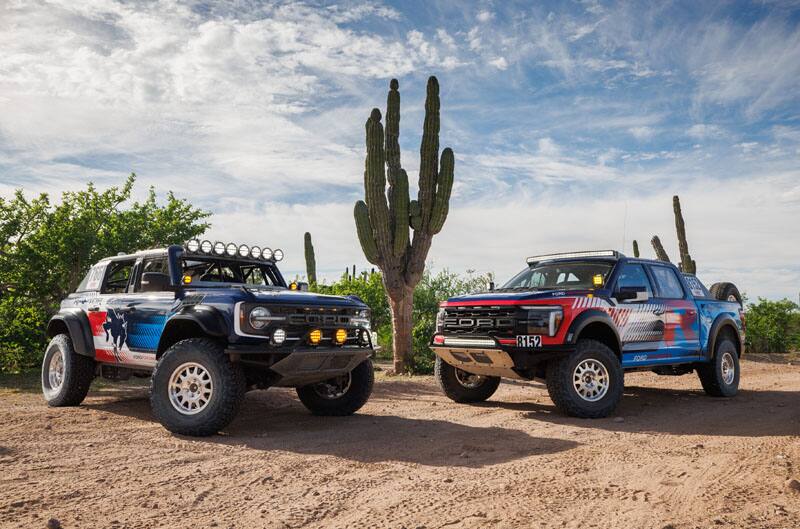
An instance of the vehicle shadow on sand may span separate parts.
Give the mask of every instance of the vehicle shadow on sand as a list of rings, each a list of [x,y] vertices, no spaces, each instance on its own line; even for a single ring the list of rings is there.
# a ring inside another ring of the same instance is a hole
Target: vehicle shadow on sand
[[[301,403],[288,392],[272,391],[257,391],[248,393],[239,415],[221,435],[203,438],[199,442],[224,445],[243,446],[256,450],[289,452],[308,455],[327,455],[365,463],[388,462],[403,462],[438,467],[450,466],[476,468],[513,461],[526,457],[556,453],[577,447],[579,443],[569,440],[535,437],[519,430],[493,426],[483,427],[466,425],[434,418],[414,418],[370,413],[369,408],[349,417],[317,417],[310,414]],[[122,399],[106,400],[84,404],[86,408],[145,421],[153,422],[148,399],[141,392],[126,394]]]
[[[479,405],[488,408],[494,407],[522,412],[524,418],[556,424],[623,432],[657,433],[675,435],[708,435],[742,437],[787,436],[800,436],[800,409],[797,392],[740,390],[738,395],[730,399],[709,397],[701,390],[685,390],[632,386],[626,386],[624,397],[612,417],[600,419],[581,419],[564,416],[549,401],[545,403],[488,401]]]

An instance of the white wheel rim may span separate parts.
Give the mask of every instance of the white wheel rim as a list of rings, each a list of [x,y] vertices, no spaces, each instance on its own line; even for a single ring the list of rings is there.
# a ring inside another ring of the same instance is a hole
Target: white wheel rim
[[[723,381],[726,385],[730,385],[733,383],[735,376],[735,365],[734,360],[730,352],[726,352],[722,354],[721,363],[721,373]]]
[[[481,386],[486,381],[486,377],[479,375],[474,374],[455,368],[455,375],[456,379],[461,386],[470,389],[475,389]]]
[[[587,359],[580,362],[576,367],[573,373],[573,385],[576,392],[580,398],[588,402],[595,402],[600,400],[607,394],[610,382],[608,372],[605,366],[597,360],[593,359]]]
[[[56,349],[56,352],[51,357],[48,363],[48,369],[47,369],[49,389],[54,392],[58,391],[62,385],[64,380],[64,372],[65,368],[64,363],[63,354],[60,349]]]
[[[339,377],[318,383],[313,385],[313,388],[316,394],[325,399],[330,400],[334,400],[342,397],[348,392],[351,386],[352,380],[351,373],[346,373],[348,374]]]
[[[181,365],[174,370],[170,378],[168,390],[170,402],[177,411],[184,415],[193,415],[201,412],[207,407],[213,394],[213,382],[209,371],[202,365],[193,362],[189,362]]]

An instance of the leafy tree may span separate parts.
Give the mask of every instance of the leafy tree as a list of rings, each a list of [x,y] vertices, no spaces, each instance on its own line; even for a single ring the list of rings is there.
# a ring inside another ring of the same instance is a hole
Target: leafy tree
[[[749,351],[761,353],[783,353],[800,346],[800,314],[797,304],[787,299],[772,301],[760,297],[757,303],[749,303],[746,315],[746,332]]]
[[[29,200],[20,189],[9,199],[0,199],[0,370],[16,370],[38,363],[44,343],[43,330],[47,320],[58,308],[60,300],[76,288],[90,266],[103,257],[182,242],[203,233],[210,226],[206,221],[210,214],[169,193],[164,204],[160,206],[153,187],[144,201],[130,202],[136,176],[132,173],[122,185],[99,191],[91,182],[84,190],[63,192],[60,202],[52,202],[46,193]]]

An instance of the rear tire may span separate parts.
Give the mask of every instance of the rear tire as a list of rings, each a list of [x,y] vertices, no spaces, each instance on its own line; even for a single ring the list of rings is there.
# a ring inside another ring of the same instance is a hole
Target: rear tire
[[[567,415],[583,418],[597,418],[606,417],[614,411],[622,397],[624,384],[624,374],[619,360],[614,352],[607,346],[599,341],[588,339],[579,339],[574,352],[568,356],[552,360],[547,364],[546,381],[549,395],[558,409]]]
[[[709,396],[718,397],[732,397],[737,394],[740,378],[740,365],[735,343],[728,337],[720,337],[716,343],[714,357],[711,362],[699,365],[697,371],[702,387]]]
[[[725,282],[720,282],[712,285],[709,290],[712,295],[715,299],[724,301],[735,302],[742,306],[743,302],[742,297],[737,287],[733,283]]]
[[[434,376],[446,396],[457,403],[468,403],[483,402],[492,396],[498,388],[501,381],[500,377],[474,375],[450,365],[437,356],[435,361]]]
[[[372,392],[374,381],[374,369],[370,359],[366,359],[348,374],[318,383],[296,388],[297,395],[301,401],[314,415],[323,416],[346,416],[354,414],[366,403]]]
[[[164,353],[154,370],[151,380],[151,406],[154,416],[165,428],[174,433],[191,436],[210,436],[225,428],[237,414],[246,390],[245,376],[241,365],[231,362],[220,344],[207,338],[192,338],[177,342]]]
[[[75,353],[71,338],[65,334],[59,334],[52,338],[47,348],[43,359],[41,379],[43,394],[48,405],[52,407],[77,406],[85,399],[94,376],[95,370],[95,363],[93,358]]]

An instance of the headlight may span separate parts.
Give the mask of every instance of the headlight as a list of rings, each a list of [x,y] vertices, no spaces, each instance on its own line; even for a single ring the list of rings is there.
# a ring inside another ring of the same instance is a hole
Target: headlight
[[[436,332],[442,332],[444,327],[444,322],[446,315],[446,310],[441,307],[437,313],[436,320]]]
[[[273,319],[270,312],[267,308],[263,307],[256,307],[250,311],[248,319],[251,327],[255,329],[263,329]]]
[[[370,311],[367,309],[362,309],[357,312],[356,315],[351,318],[351,324],[359,326],[367,329],[371,329]]]
[[[527,325],[527,334],[541,334],[551,336],[555,336],[563,319],[563,311],[561,307],[545,306],[524,306],[520,308],[528,310]]]

